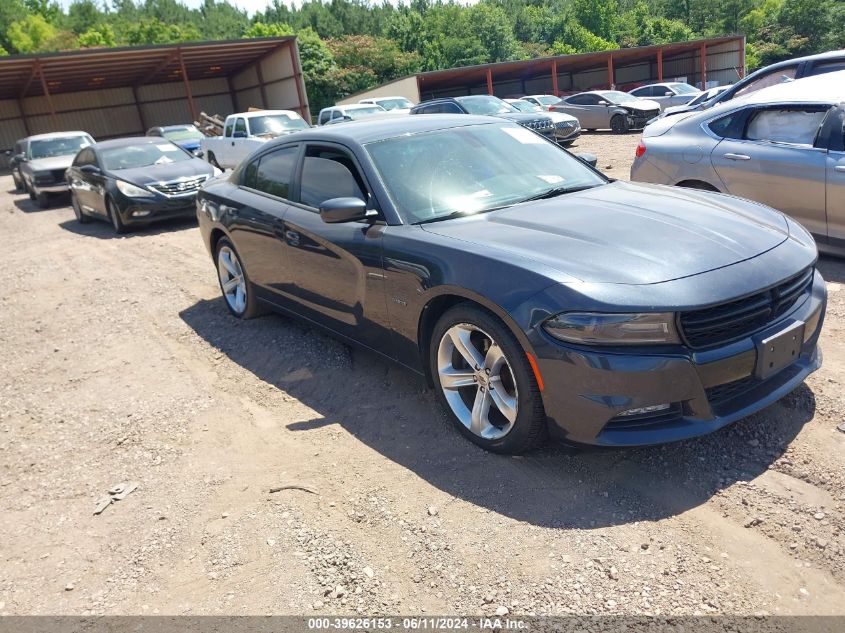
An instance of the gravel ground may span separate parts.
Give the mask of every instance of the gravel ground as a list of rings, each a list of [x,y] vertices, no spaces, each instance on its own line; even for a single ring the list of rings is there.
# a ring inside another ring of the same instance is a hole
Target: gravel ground
[[[845,262],[822,259],[831,299],[824,335],[825,366],[783,402],[707,438],[659,448],[575,453],[554,446],[517,459],[490,455],[459,439],[420,380],[368,354],[353,350],[289,319],[272,316],[242,323],[229,317],[219,296],[213,268],[192,223],[162,226],[117,239],[105,223],[78,225],[64,200],[44,211],[11,190],[11,177],[0,177],[0,228],[7,252],[0,284],[0,534],[0,614],[496,614],[760,614],[845,614],[845,433],[839,432],[845,401]],[[610,174],[625,179],[638,136],[585,135],[574,150],[595,152]],[[95,517],[94,506],[116,482],[136,481],[139,488]]]

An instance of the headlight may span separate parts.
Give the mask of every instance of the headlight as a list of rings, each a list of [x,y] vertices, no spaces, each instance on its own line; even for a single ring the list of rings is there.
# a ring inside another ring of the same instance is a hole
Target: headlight
[[[119,180],[116,180],[116,186],[120,192],[129,197],[154,197],[154,194],[150,191],[127,182]]]
[[[671,344],[680,342],[673,313],[633,313],[615,314],[580,312],[572,312],[560,314],[546,321],[543,326],[544,330],[559,340],[583,344],[606,345]]]

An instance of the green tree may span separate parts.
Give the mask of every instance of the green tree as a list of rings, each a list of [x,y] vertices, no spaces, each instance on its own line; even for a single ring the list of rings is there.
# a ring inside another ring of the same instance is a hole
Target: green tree
[[[30,14],[21,20],[11,23],[8,32],[8,37],[14,50],[20,53],[28,53],[43,52],[53,50],[52,43],[58,35],[58,30],[53,26],[40,14]]]
[[[106,24],[101,25],[91,28],[80,34],[78,38],[78,43],[81,48],[90,48],[113,47],[117,45],[117,41],[114,33],[110,25]]]
[[[614,36],[619,13],[619,6],[617,0],[574,0],[573,4],[574,14],[579,23],[589,32],[607,41],[611,41]]]
[[[243,37],[248,38],[282,37],[295,34],[290,25],[281,23],[266,24],[262,22],[255,22],[244,32]]]
[[[227,1],[205,0],[199,11],[202,17],[200,29],[204,39],[234,39],[242,37],[249,26],[249,19],[246,12],[235,7]]]
[[[91,30],[103,21],[104,16],[96,3],[92,0],[75,0],[68,9],[67,17],[65,21],[70,30],[78,34]]]

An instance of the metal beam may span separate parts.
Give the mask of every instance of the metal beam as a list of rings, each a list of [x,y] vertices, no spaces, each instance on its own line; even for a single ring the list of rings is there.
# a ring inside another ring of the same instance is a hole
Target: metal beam
[[[288,45],[288,49],[291,59],[292,67],[294,74],[296,88],[298,97],[300,114],[306,121],[311,121],[310,109],[303,99],[303,93],[301,84],[302,78],[301,70],[294,49],[295,40],[289,40]]]
[[[663,49],[662,47],[658,49],[657,58],[657,69],[658,81],[661,82],[663,81]]]
[[[39,71],[39,61],[40,60],[36,59],[28,78],[24,83],[23,87],[19,94],[19,98],[24,98],[28,92],[31,85]]]
[[[146,130],[148,129],[138,95],[137,88],[136,86],[132,86],[132,93],[138,116],[140,124],[144,130],[144,134],[146,134]]]
[[[30,129],[26,115],[23,104],[23,100],[19,98],[17,101],[18,108],[20,113],[20,117],[27,135],[28,137],[31,133]]]
[[[744,78],[746,74],[746,55],[745,36],[740,43],[740,66],[738,74],[740,79]]]
[[[701,90],[706,90],[707,74],[707,48],[706,44],[702,43],[700,49],[700,60],[701,82]]]
[[[487,89],[489,95],[494,95],[493,87],[492,70],[489,66],[486,71],[486,75]]]
[[[176,58],[181,56],[181,49],[177,49],[177,50],[169,52],[167,56],[158,63],[153,71],[148,74],[140,81],[136,85],[140,86],[147,83],[176,60]]]
[[[199,120],[198,112],[195,105],[190,85],[190,83],[185,66],[181,47],[178,47],[177,50],[183,83],[188,101],[189,108],[192,119],[192,122]]]
[[[233,85],[231,75],[227,75],[226,78],[229,93],[232,104],[232,112],[238,112],[239,110],[237,95]]]
[[[260,60],[255,64],[256,72],[257,76],[264,109],[269,109],[269,103],[267,95],[266,86],[263,76],[262,67],[261,69],[262,64]]]
[[[608,77],[608,81],[609,89],[613,90],[615,83],[614,72],[613,55],[608,53],[607,63]]]
[[[552,63],[552,90],[555,97],[559,96],[558,83],[557,60],[555,59]]]
[[[59,124],[57,115],[45,76],[41,65],[40,60],[36,60],[42,89],[47,100],[50,111],[53,124],[57,132],[59,128]]]

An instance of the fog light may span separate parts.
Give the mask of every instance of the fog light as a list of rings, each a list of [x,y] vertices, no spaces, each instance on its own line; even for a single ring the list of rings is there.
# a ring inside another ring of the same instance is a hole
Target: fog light
[[[670,403],[666,403],[664,404],[654,405],[646,407],[629,409],[618,414],[616,417],[643,415],[666,410],[672,407]]]
[[[132,216],[135,217],[144,217],[149,215],[151,211],[147,210],[137,210],[132,212]]]

